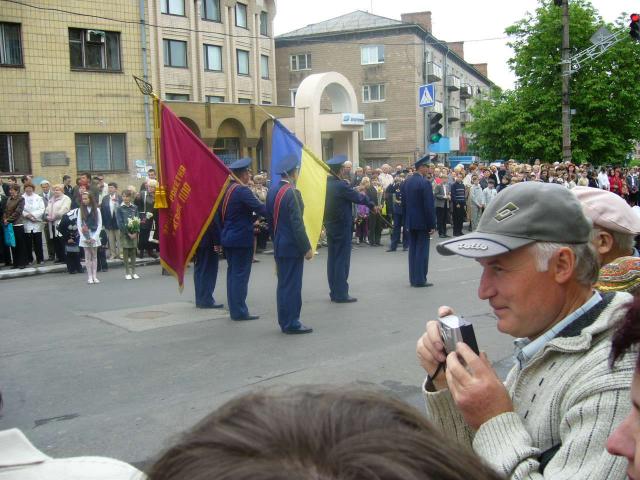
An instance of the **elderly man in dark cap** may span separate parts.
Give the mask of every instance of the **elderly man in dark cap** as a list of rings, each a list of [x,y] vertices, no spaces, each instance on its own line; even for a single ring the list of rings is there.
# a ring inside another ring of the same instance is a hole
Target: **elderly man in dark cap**
[[[516,361],[503,385],[484,353],[479,355],[463,342],[458,342],[454,351],[445,351],[437,320],[428,322],[426,332],[417,343],[417,354],[428,375],[424,392],[429,417],[445,434],[470,447],[497,471],[513,479],[605,478],[610,480],[625,479],[625,462],[604,450],[607,436],[629,411],[628,398],[634,359],[629,355],[610,368],[608,362],[613,325],[624,313],[631,296],[626,293],[599,293],[592,287],[598,276],[598,258],[590,241],[591,225],[576,197],[562,185],[527,182],[514,185],[499,194],[485,211],[476,231],[439,244],[438,251],[445,255],[458,255],[475,259],[483,269],[477,296],[489,302],[496,318],[498,330],[516,338]],[[440,317],[454,313],[450,307],[439,307]]]

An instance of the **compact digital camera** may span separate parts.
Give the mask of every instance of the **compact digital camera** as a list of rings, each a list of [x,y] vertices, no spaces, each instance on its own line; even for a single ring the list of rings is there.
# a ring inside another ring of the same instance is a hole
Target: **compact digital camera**
[[[480,354],[472,324],[467,321],[454,315],[449,315],[438,319],[439,323],[440,334],[443,341],[445,352],[448,353],[455,351],[457,342],[463,342],[469,346],[478,356]]]

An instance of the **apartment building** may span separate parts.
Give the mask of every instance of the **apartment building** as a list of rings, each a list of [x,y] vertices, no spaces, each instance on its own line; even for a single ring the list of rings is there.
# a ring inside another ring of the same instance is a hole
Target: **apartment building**
[[[431,34],[431,12],[404,13],[399,21],[360,11],[351,13],[280,35],[275,39],[278,94],[281,104],[294,105],[297,86],[310,74],[334,70],[347,77],[354,87],[359,97],[359,111],[365,114],[365,125],[359,141],[360,163],[376,166],[386,163],[409,165],[426,150],[430,112],[443,114],[443,133],[449,140],[451,155],[464,154],[469,141],[463,131],[464,124],[470,120],[468,108],[477,97],[488,93],[493,84],[487,77],[487,64],[472,65],[464,60],[464,46],[462,42],[448,43],[439,40]],[[430,108],[419,107],[418,86],[432,82],[436,87],[435,106]]]
[[[0,13],[0,174],[31,174],[48,179],[51,183],[60,183],[62,175],[85,171],[108,173],[109,177],[131,182],[131,171],[136,159],[147,160],[149,156],[145,128],[144,101],[131,76],[142,76],[142,48],[140,30],[136,22],[139,17],[138,4],[127,0],[113,0],[109,2],[68,2],[60,0],[36,2],[29,6],[3,1]]]

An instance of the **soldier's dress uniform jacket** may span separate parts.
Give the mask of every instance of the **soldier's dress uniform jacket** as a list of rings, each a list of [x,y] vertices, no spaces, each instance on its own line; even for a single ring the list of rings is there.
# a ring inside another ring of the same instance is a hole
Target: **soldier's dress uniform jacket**
[[[405,199],[404,197],[406,215],[405,219],[407,228],[409,232],[409,276],[411,285],[418,287],[426,285],[427,279],[430,240],[429,239],[429,231],[435,229],[436,225],[434,199],[431,183],[418,173],[414,173],[404,184]]]
[[[254,237],[253,222],[253,213],[266,217],[266,207],[256,198],[248,187],[233,181],[228,187],[224,197],[220,215],[221,223],[221,241],[228,264],[227,275],[227,299],[231,318],[235,320],[247,318],[249,314],[246,300],[253,256],[253,241]]]
[[[353,189],[343,180],[330,176],[327,181],[326,201],[324,222],[327,235],[328,250],[327,273],[331,300],[336,301],[346,300],[349,296],[348,291],[349,286],[347,281],[349,273],[350,265],[352,230],[353,221],[352,204],[361,204],[366,205],[372,210],[375,206],[366,195],[360,193]]]
[[[306,233],[303,221],[304,205],[300,192],[287,180],[282,180],[277,184],[271,187],[267,195],[267,216],[273,242],[278,281],[277,288],[277,305],[278,321],[282,331],[297,330],[301,327],[300,316],[302,304],[301,292],[302,286],[304,255],[312,248]]]

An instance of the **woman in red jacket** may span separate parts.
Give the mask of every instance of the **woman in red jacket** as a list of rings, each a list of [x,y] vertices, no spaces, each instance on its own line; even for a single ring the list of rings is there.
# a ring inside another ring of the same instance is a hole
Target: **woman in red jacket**
[[[617,195],[622,196],[623,194],[623,184],[624,180],[620,176],[620,169],[616,168],[613,176],[609,176],[610,191],[617,194]]]

